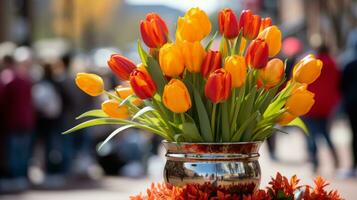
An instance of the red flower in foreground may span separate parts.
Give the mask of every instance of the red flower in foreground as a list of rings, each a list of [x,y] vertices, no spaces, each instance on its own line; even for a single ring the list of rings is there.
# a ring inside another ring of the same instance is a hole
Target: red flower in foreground
[[[168,29],[166,24],[164,20],[158,14],[154,13],[151,13],[147,14],[145,19],[140,22],[140,30],[142,38],[144,42],[148,47],[153,48],[158,48],[165,44],[167,42],[168,38]]]
[[[173,186],[169,184],[152,184],[145,195],[140,194],[140,195],[130,197],[131,200],[187,200],[185,199],[192,200],[259,200],[294,199],[294,193],[298,191],[302,186],[297,184],[299,181],[295,175],[289,180],[278,172],[275,178],[273,178],[266,190],[257,190],[252,193],[252,191],[249,184],[245,185],[241,189],[236,185],[232,185],[225,187],[217,187],[207,183],[202,185],[196,184],[189,184],[181,188]],[[304,186],[306,189],[302,197],[302,200],[342,200],[337,191],[334,190],[330,191],[326,191],[325,188],[328,184],[325,180],[318,176],[314,181],[315,185],[314,187],[308,186]],[[250,188],[248,193],[246,188]]]

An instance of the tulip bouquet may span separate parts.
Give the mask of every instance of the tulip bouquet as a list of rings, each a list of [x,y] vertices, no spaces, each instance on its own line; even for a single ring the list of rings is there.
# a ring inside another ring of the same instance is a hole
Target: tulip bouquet
[[[307,86],[316,80],[320,74],[323,63],[312,55],[306,56],[294,66],[292,78],[287,81],[284,75],[285,66],[283,61],[274,57],[280,52],[282,35],[278,27],[272,24],[272,20],[255,15],[249,10],[243,10],[239,19],[232,9],[227,8],[220,11],[218,15],[219,32],[222,36],[219,49],[213,50],[211,46],[217,34],[213,35],[210,39],[204,40],[211,33],[211,23],[206,13],[198,8],[192,8],[186,12],[184,16],[178,18],[174,41],[169,39],[169,32],[165,22],[157,13],[150,13],[140,23],[141,38],[149,50],[143,48],[140,39],[138,43],[138,52],[142,63],[136,65],[130,60],[121,55],[115,54],[111,56],[108,62],[109,67],[120,80],[128,82],[129,88],[122,85],[116,87],[114,91],[104,91],[103,86],[103,80],[95,74],[79,73],[76,78],[76,85],[89,95],[95,96],[106,94],[109,98],[102,103],[101,109],[90,110],[77,118],[96,117],[64,132],[68,133],[90,126],[108,124],[121,125],[102,144],[106,142],[121,131],[132,127],[146,130],[160,136],[169,141],[184,142],[211,142],[215,143],[226,142],[259,141],[263,140],[280,130],[274,125],[279,124],[283,126],[292,125],[302,127],[306,132],[306,128],[299,117],[307,113],[314,103],[314,94],[307,90]]]

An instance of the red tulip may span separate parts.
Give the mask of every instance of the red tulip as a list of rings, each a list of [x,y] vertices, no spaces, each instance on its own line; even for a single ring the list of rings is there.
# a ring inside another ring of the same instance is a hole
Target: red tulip
[[[125,57],[119,54],[113,54],[107,62],[110,68],[115,74],[117,76],[121,79],[124,80],[129,80],[130,73],[136,68],[136,66],[132,61]]]
[[[158,14],[154,13],[149,13],[148,15],[147,13],[145,20],[140,21],[140,30],[142,38],[144,42],[148,47],[153,48],[158,48],[167,43],[168,37],[168,30],[167,26],[165,22]]]
[[[257,39],[252,41],[248,48],[245,56],[246,62],[250,67],[258,69],[265,67],[268,61],[269,51],[269,49],[267,43],[262,39]]]
[[[272,26],[272,19],[269,17],[265,17],[267,18],[263,18],[261,19],[260,32],[264,30],[266,28]]]
[[[239,23],[239,30],[243,29],[243,37],[244,37],[249,40],[252,40],[256,38],[259,32],[260,28],[261,21],[261,17],[257,15],[253,15],[251,11],[249,10],[243,10],[241,13]]]
[[[208,99],[214,103],[218,103],[224,101],[228,99],[231,93],[231,88],[232,80],[231,74],[224,69],[222,68],[216,70],[212,73],[210,75],[206,83],[205,88],[205,94]]]
[[[156,86],[155,82],[153,81],[151,77],[145,69],[137,68],[130,74],[130,83],[131,87],[136,95],[138,97],[141,99],[147,99],[153,97],[153,96],[156,92],[157,87]]]
[[[203,77],[208,77],[210,73],[216,70],[217,69],[221,68],[222,64],[220,63],[222,62],[221,53],[218,51],[210,51],[212,50],[208,51],[203,61],[201,68],[201,73]]]
[[[224,35],[224,37],[228,39],[232,39],[238,36],[239,32],[238,25],[237,17],[233,10],[229,8],[224,8],[226,9],[221,10],[218,15],[218,19],[219,29],[220,33]]]

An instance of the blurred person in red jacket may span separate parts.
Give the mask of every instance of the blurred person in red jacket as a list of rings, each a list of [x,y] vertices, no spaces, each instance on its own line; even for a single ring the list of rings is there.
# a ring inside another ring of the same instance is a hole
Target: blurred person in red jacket
[[[310,85],[308,87],[311,92],[315,93],[315,103],[310,111],[304,118],[304,120],[309,130],[310,136],[307,137],[308,149],[310,158],[313,164],[313,168],[314,172],[317,172],[319,164],[317,156],[318,148],[318,140],[321,136],[325,140],[328,146],[334,161],[334,167],[338,169],[339,161],[335,147],[331,140],[329,133],[329,120],[331,116],[335,110],[340,98],[339,89],[339,83],[341,75],[339,71],[336,63],[334,59],[330,53],[328,47],[325,45],[323,45],[318,48],[318,52],[316,57],[323,62],[323,66],[320,77],[316,81]]]
[[[19,190],[27,188],[27,172],[31,149],[31,139],[34,126],[34,115],[32,103],[31,87],[32,87],[30,79],[22,70],[20,73],[16,63],[12,56],[5,56],[2,61],[4,69],[0,72],[0,80],[3,85],[3,97],[1,106],[3,127],[2,127],[5,134],[6,145],[7,169],[9,173],[9,178],[17,181],[17,185]]]

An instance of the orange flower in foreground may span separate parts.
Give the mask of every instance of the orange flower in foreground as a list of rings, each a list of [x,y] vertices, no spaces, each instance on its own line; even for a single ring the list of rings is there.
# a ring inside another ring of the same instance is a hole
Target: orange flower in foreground
[[[323,64],[321,60],[315,58],[315,56],[311,54],[309,54],[301,60],[294,66],[293,71],[293,79],[297,82],[301,83],[310,84],[312,83],[320,76]]]
[[[147,99],[153,97],[153,96],[156,92],[156,88],[157,88],[155,83],[150,76],[147,71],[140,69],[136,69],[131,73],[130,78],[130,83],[131,87],[136,95],[138,97],[141,99]]]
[[[111,99],[103,102],[101,106],[103,111],[109,116],[113,118],[123,119],[127,119],[129,116],[129,111],[127,105],[124,105],[120,106],[120,104],[117,100]]]
[[[314,97],[314,93],[311,92],[306,89],[306,86],[302,86],[293,91],[292,93],[288,98],[286,102],[285,106],[288,112],[295,116],[300,116],[304,115],[309,112],[311,108],[315,102]]]
[[[268,61],[268,54],[269,52],[268,45],[264,40],[260,39],[257,39],[252,41],[248,48],[245,56],[246,62],[248,66],[253,68],[258,69],[265,67]]]
[[[140,28],[141,36],[144,42],[148,47],[153,48],[158,48],[165,44],[167,42],[168,38],[168,30],[167,26],[165,22],[158,14],[154,13],[149,13],[148,15],[147,13],[145,20],[140,21]]]
[[[245,82],[247,71],[247,69],[244,57],[235,55],[236,56],[230,56],[225,59],[224,69],[228,71],[232,76],[232,87],[238,88],[242,86]]]
[[[267,89],[271,88],[275,86],[280,83],[280,82],[284,76],[284,64],[280,59],[276,58],[274,58],[267,63],[266,67],[263,68],[259,70],[258,82],[259,86],[260,84],[266,88]]]
[[[104,90],[104,85],[103,81],[101,77],[95,74],[85,73],[78,73],[75,80],[76,85],[83,91],[87,94],[91,96],[98,96],[102,94]]]
[[[183,82],[177,79],[171,79],[170,81],[164,88],[163,96],[162,97],[164,105],[170,110],[175,113],[183,113],[190,109],[192,105],[190,95],[187,88]]]
[[[232,80],[231,74],[224,69],[220,68],[222,69],[218,69],[212,73],[210,75],[206,83],[205,88],[205,94],[208,99],[212,102],[214,103],[218,103],[224,101],[228,99],[231,93],[232,84]]]
[[[130,73],[136,68],[136,66],[132,61],[125,57],[119,54],[113,54],[107,62],[110,68],[114,73],[114,74],[122,80],[129,80]]]
[[[233,10],[229,8],[224,8],[226,9],[221,10],[218,15],[218,21],[219,29],[220,33],[224,35],[224,37],[228,39],[232,39],[238,36],[239,32],[238,22],[237,17]]]
[[[124,87],[120,85],[115,88],[116,95],[117,94],[121,99],[125,99],[129,96],[134,94],[134,93],[131,87]],[[142,100],[138,98],[134,98],[131,100],[131,104],[132,103],[136,106],[140,106],[142,104]]]
[[[261,17],[257,15],[253,15],[251,11],[249,10],[243,10],[241,13],[239,21],[239,27],[243,32],[243,37],[244,37],[248,40],[252,40],[256,38],[259,32],[260,28],[261,21]]]

